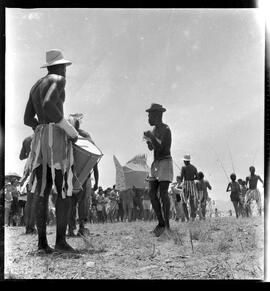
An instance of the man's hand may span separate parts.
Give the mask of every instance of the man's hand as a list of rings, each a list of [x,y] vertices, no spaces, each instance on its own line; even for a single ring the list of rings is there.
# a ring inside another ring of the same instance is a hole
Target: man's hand
[[[147,143],[149,150],[153,150],[153,146],[151,142],[149,141],[147,141]]]
[[[76,143],[78,139],[78,136],[77,136],[73,138],[69,136],[68,137],[68,141],[69,139],[72,143]]]
[[[144,137],[145,137],[150,139],[154,137],[151,131],[145,131],[144,133]]]

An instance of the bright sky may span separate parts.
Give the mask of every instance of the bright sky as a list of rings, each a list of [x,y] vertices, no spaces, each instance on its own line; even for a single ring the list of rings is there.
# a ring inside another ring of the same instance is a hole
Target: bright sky
[[[54,48],[61,49],[65,58],[71,60],[73,64],[67,68],[66,100],[64,109],[66,117],[69,113],[80,112],[84,114],[84,119],[81,127],[90,133],[104,154],[99,165],[100,175],[100,184],[103,188],[111,186],[115,183],[115,167],[113,161],[113,154],[117,157],[122,165],[136,155],[146,153],[148,157],[148,165],[152,163],[152,154],[142,140],[143,131],[150,129],[145,110],[153,103],[161,103],[167,110],[164,114],[164,122],[170,126],[172,133],[172,154],[175,164],[175,178],[179,173],[176,163],[181,168],[183,154],[190,153],[192,158],[191,163],[204,172],[213,189],[209,194],[215,199],[229,200],[229,193],[225,192],[228,181],[217,158],[219,158],[228,176],[235,170],[238,178],[245,178],[249,173],[248,167],[254,164],[257,174],[264,176],[264,24],[262,14],[256,9],[175,9],[30,9],[7,9],[6,18],[6,95],[5,172],[13,171],[22,174],[25,161],[18,160],[23,139],[32,133],[32,129],[23,125],[23,116],[30,90],[37,79],[45,75],[47,71],[39,67],[45,63],[45,51]]]

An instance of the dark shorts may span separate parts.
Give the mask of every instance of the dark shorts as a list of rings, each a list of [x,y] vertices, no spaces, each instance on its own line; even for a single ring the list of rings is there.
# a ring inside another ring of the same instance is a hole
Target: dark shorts
[[[237,193],[232,192],[230,195],[231,202],[232,201],[239,202],[240,200],[239,193],[235,192]]]

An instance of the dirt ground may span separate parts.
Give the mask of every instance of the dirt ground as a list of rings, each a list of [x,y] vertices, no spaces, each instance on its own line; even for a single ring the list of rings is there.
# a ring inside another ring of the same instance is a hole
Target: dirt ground
[[[259,217],[247,218],[224,217],[208,219],[204,221],[196,221],[192,223],[171,222],[172,234],[163,234],[158,238],[154,237],[149,231],[153,229],[156,223],[140,221],[130,223],[126,222],[86,225],[90,230],[90,235],[86,237],[68,238],[68,242],[79,251],[75,254],[59,254],[41,255],[37,253],[37,235],[25,235],[25,227],[5,227],[5,279],[211,279],[250,279],[263,280],[264,274],[264,230],[263,219]],[[54,247],[55,237],[55,226],[49,226],[47,230],[49,244]]]

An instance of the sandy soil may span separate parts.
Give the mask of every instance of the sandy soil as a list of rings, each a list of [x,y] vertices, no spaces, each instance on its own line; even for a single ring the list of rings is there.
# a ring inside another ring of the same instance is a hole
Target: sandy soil
[[[262,217],[246,218],[225,217],[202,221],[196,221],[192,223],[171,222],[172,234],[165,233],[158,239],[148,232],[154,228],[155,223],[139,221],[128,223],[113,223],[87,225],[91,233],[85,238],[68,238],[68,242],[79,251],[78,254],[59,254],[41,255],[37,253],[37,235],[25,235],[25,227],[5,227],[5,279],[211,279],[250,279],[263,280],[264,272],[264,228]],[[49,244],[53,247],[55,240],[55,226],[49,226],[47,230]]]

